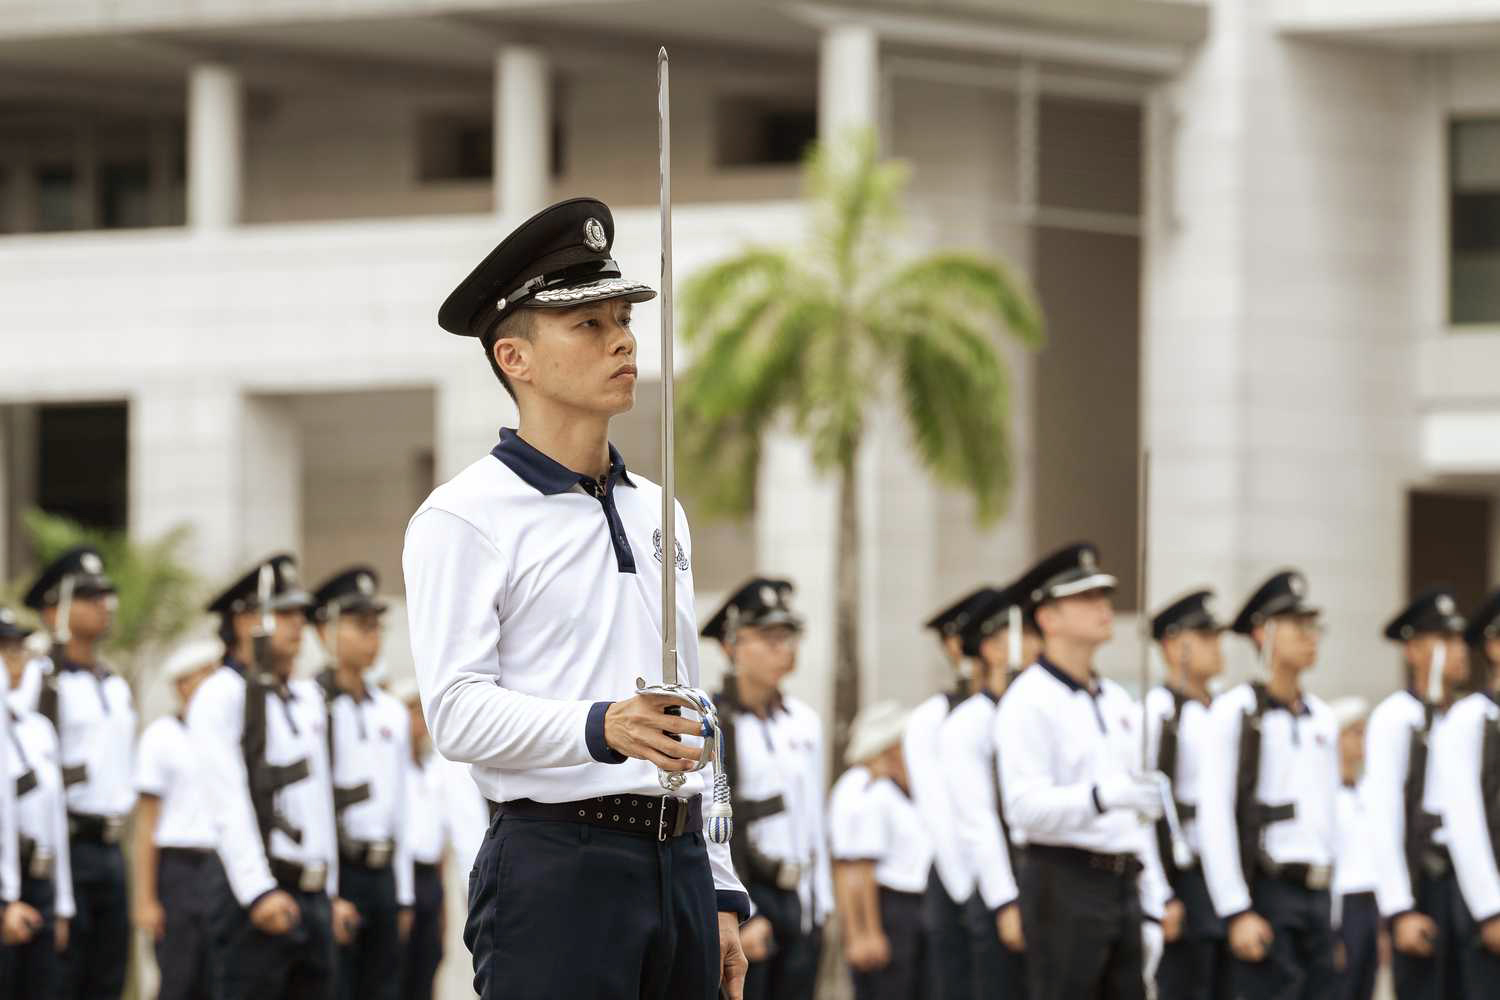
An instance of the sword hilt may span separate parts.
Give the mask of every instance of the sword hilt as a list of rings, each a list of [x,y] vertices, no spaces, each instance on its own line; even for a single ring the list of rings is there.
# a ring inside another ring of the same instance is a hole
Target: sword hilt
[[[701,689],[679,684],[647,684],[644,679],[637,677],[636,692],[660,695],[673,702],[667,710],[679,714],[684,710],[697,714],[699,724],[699,735],[704,743],[698,759],[688,771],[667,771],[658,769],[658,781],[665,790],[674,793],[681,789],[688,773],[697,772],[712,763],[714,772],[711,784],[711,799],[705,814],[705,831],[710,841],[719,844],[728,843],[732,835],[732,813],[729,782],[724,765],[723,733],[716,707],[708,694]]]

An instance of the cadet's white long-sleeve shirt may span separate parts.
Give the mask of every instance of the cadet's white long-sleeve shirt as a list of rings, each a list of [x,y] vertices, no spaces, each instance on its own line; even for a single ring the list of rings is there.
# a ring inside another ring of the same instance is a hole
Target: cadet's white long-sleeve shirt
[[[68,819],[55,730],[50,722],[39,714],[18,707],[14,718],[9,718],[11,761],[9,787],[14,791],[16,779],[30,769],[36,784],[29,792],[16,798],[15,809],[19,833],[35,842],[37,850],[49,852],[53,856],[54,905],[56,916],[71,920],[77,913],[72,881]]]
[[[79,668],[67,668],[57,671],[58,703],[58,734],[63,771],[81,767],[83,778],[67,786],[66,796],[68,811],[96,816],[123,817],[133,809],[136,795],[133,778],[133,764],[137,719],[130,688],[124,679],[116,674]],[[25,709],[36,711],[44,674],[51,674],[55,669],[49,658],[34,661],[35,675],[30,666],[20,688]]]
[[[997,727],[997,700],[985,691],[966,699],[947,717],[939,733],[939,751],[946,768],[946,781],[960,843],[970,869],[975,872],[980,896],[992,911],[1017,900],[1018,892],[1007,843],[1001,825],[996,791],[999,733]]]
[[[403,555],[411,644],[426,718],[437,750],[448,759],[472,764],[473,779],[487,799],[565,802],[605,795],[663,793],[653,764],[617,754],[605,743],[603,717],[609,703],[633,696],[636,677],[661,682],[661,491],[658,485],[626,471],[616,452],[607,484],[590,484],[505,429],[495,450],[434,490],[408,523]],[[685,638],[697,633],[688,523],[679,504],[676,509],[676,551],[665,556],[676,573],[677,632]],[[749,913],[749,899],[733,870],[728,845],[709,844],[708,854],[721,909]],[[688,638],[678,644],[678,682],[699,686],[698,644]],[[706,791],[705,773],[696,771],[677,794],[689,799]]]
[[[923,701],[910,715],[903,738],[903,752],[913,799],[928,825],[934,853],[934,867],[944,889],[955,903],[964,904],[975,892],[976,878],[961,844],[946,777],[946,765],[940,750],[940,729],[955,704],[947,693],[938,693]]]
[[[407,772],[410,764],[409,719],[405,706],[388,693],[372,687],[361,700],[341,691],[332,701],[330,714],[333,727],[333,775],[335,788],[355,788],[367,784],[369,797],[347,806],[337,818],[342,835],[354,840],[367,842],[390,841],[394,849],[391,860],[398,906],[414,905],[413,861],[404,818],[408,807]]]
[[[1500,915],[1500,871],[1489,832],[1481,783],[1481,772],[1484,729],[1500,716],[1500,708],[1488,693],[1476,693],[1461,700],[1450,709],[1444,727],[1431,748],[1436,774],[1441,776],[1441,800],[1450,839],[1450,851],[1462,895],[1476,922],[1481,924]]]
[[[1177,747],[1177,763],[1173,792],[1176,802],[1196,808],[1200,799],[1199,787],[1203,756],[1203,742],[1207,735],[1209,720],[1209,706],[1195,699],[1188,699],[1184,705],[1178,720]],[[1147,694],[1148,756],[1151,770],[1160,770],[1160,747],[1163,722],[1175,712],[1174,694],[1166,688],[1158,686]],[[1201,854],[1201,844],[1196,814],[1194,818],[1180,817],[1184,836],[1195,855]]]
[[[1267,805],[1295,804],[1295,817],[1267,825],[1264,837],[1265,849],[1274,862],[1331,865],[1335,859],[1336,842],[1335,797],[1340,782],[1337,723],[1327,705],[1313,695],[1303,694],[1303,711],[1295,716],[1285,707],[1272,707],[1262,716],[1260,766],[1256,788],[1259,801]],[[1225,919],[1251,909],[1251,896],[1241,866],[1235,809],[1240,730],[1245,712],[1254,708],[1255,696],[1250,684],[1243,684],[1219,696],[1212,704],[1201,779],[1198,815],[1203,872],[1217,913]]]
[[[21,892],[18,839],[16,835],[18,822],[14,780],[0,781],[0,904],[7,904],[19,900]],[[10,713],[0,711],[0,775],[12,775],[16,766],[16,748],[12,738]],[[4,692],[6,705],[16,696],[10,692],[8,670],[0,670],[0,692]]]
[[[1373,711],[1366,723],[1364,801],[1371,821],[1368,833],[1376,864],[1376,895],[1381,914],[1388,919],[1413,909],[1416,905],[1405,853],[1406,814],[1405,797],[1412,733],[1425,725],[1425,705],[1404,689],[1387,697]],[[1429,744],[1422,809],[1441,817],[1441,788]],[[1430,738],[1435,741],[1445,719],[1441,712],[1435,717]],[[1448,832],[1440,826],[1432,838],[1437,844],[1448,844]]]

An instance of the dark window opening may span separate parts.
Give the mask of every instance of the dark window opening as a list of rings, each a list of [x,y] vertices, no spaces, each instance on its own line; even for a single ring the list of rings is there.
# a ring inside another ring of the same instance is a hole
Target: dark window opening
[[[1450,321],[1455,324],[1500,324],[1500,118],[1455,121],[1451,124],[1449,140],[1450,180]]]
[[[39,408],[37,431],[38,439],[36,505],[46,512],[65,516],[92,527],[123,531],[127,524],[127,406],[123,403],[74,405],[50,405]]]
[[[48,164],[37,167],[35,171],[36,197],[36,217],[37,229],[44,232],[71,230],[77,226],[75,196],[75,170],[70,164]]]
[[[817,139],[817,116],[815,107],[773,99],[748,97],[721,99],[716,110],[716,157],[718,165],[728,167],[796,164],[800,162],[807,149]]]
[[[492,124],[488,117],[445,114],[426,117],[419,124],[419,179],[423,182],[466,180],[487,180],[493,176],[494,137]]]
[[[151,175],[149,163],[143,159],[139,161],[104,162],[99,175],[100,221],[103,228],[137,228],[151,225],[158,220],[152,218]]]

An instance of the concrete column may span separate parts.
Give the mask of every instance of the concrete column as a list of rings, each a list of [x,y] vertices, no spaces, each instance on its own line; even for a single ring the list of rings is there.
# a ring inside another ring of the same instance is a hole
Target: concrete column
[[[243,154],[243,88],[238,74],[231,67],[215,64],[203,64],[193,68],[189,76],[187,149],[188,221],[190,226],[203,231],[221,230],[238,224],[242,216]]]
[[[820,138],[826,141],[852,127],[875,126],[880,112],[878,54],[878,36],[873,28],[858,24],[842,24],[826,28],[820,43],[818,118]]]
[[[300,554],[302,538],[302,435],[297,419],[286,397],[247,397],[244,403],[242,433],[242,562],[276,550],[287,549]]]
[[[545,206],[550,185],[551,151],[551,83],[547,57],[538,48],[508,45],[501,48],[496,58],[495,135],[495,200],[497,211],[507,218],[528,216]]]

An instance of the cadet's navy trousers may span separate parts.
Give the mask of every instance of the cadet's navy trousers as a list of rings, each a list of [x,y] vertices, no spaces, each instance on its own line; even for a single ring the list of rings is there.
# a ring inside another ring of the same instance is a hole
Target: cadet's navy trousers
[[[223,871],[213,851],[193,851],[161,847],[158,856],[157,895],[165,912],[165,934],[154,946],[160,975],[159,1000],[215,1000],[210,931],[216,897],[207,889]]]
[[[402,950],[400,1000],[432,1000],[434,978],[443,956],[444,894],[441,868],[437,865],[415,863],[414,868],[415,907],[411,933]]]
[[[1218,1000],[1229,996],[1229,970],[1226,931],[1212,904],[1201,867],[1196,866],[1178,874],[1174,890],[1186,910],[1182,933],[1177,941],[1166,944],[1157,975],[1158,1000]]]
[[[890,958],[887,965],[881,969],[853,973],[853,988],[855,1000],[918,1000],[926,992],[926,935],[922,920],[923,894],[900,892],[881,887],[879,891],[879,910],[882,930],[888,942]]]
[[[965,917],[971,939],[974,971],[974,1000],[1024,1000],[1026,994],[1025,955],[1009,949],[1000,941],[996,913],[985,904],[981,895],[977,891],[967,904]]]
[[[346,861],[339,866],[339,895],[354,905],[360,916],[359,925],[350,944],[337,947],[337,975],[336,996],[341,1000],[396,1000],[399,984],[401,952],[394,873],[391,867],[376,869]]]
[[[21,900],[35,908],[45,921],[28,943],[0,948],[0,997],[4,1000],[31,1000],[35,998],[51,998],[59,996],[61,981],[61,963],[54,944],[54,909],[55,889],[52,879],[37,879],[22,875]]]
[[[215,969],[222,973],[217,1000],[332,1000],[334,993],[334,954],[330,897],[323,891],[287,890],[299,908],[300,920],[288,933],[273,936],[257,929],[250,920],[248,911],[233,895],[221,865],[213,865],[214,914],[211,928]]]
[[[82,837],[74,837],[69,844],[76,910],[70,929],[69,944],[64,961],[64,986],[61,996],[67,1000],[118,1000],[124,989],[130,940],[129,914],[125,864],[120,846]]]
[[[1258,962],[1246,962],[1231,956],[1231,982],[1235,1000],[1323,1000],[1336,994],[1337,978],[1334,968],[1334,943],[1330,917],[1331,897],[1327,891],[1315,891],[1287,882],[1261,876],[1256,879],[1252,891],[1253,910],[1271,924],[1274,935],[1267,957]]]
[[[1137,875],[1096,869],[1079,863],[1069,851],[1031,845],[1021,863],[1019,885],[1026,950],[1026,972],[1029,1000],[1145,1000],[1142,922]]]
[[[484,1000],[717,1000],[720,965],[716,897],[704,838],[693,832],[666,841],[569,822],[531,819],[501,814],[492,822],[470,875],[469,914],[463,937],[474,959],[474,991]]]
[[[1438,933],[1430,956],[1415,956],[1393,949],[1392,966],[1397,1000],[1435,1000],[1469,995],[1463,986],[1464,972],[1462,961],[1465,949],[1473,947],[1473,942],[1465,932],[1467,913],[1455,876],[1451,870],[1441,877],[1420,876],[1413,888],[1417,910],[1431,918],[1437,926]]]
[[[1339,936],[1343,946],[1344,966],[1339,971],[1339,986],[1335,1000],[1371,1000],[1374,994],[1379,963],[1378,940],[1381,919],[1374,892],[1361,892],[1343,895]]]
[[[928,982],[932,1000],[974,1000],[976,987],[972,938],[965,917],[965,905],[954,901],[949,895],[934,865],[930,872],[924,899],[923,916],[927,934],[929,958],[928,965]]]
[[[751,963],[745,980],[744,1000],[813,1000],[821,952],[822,931],[819,926],[803,931],[801,900],[797,892],[752,882],[747,888],[756,908],[756,915],[770,920],[774,937],[774,947],[771,955],[762,961]]]

